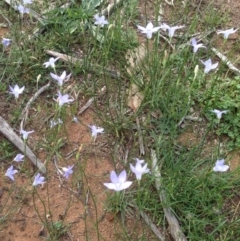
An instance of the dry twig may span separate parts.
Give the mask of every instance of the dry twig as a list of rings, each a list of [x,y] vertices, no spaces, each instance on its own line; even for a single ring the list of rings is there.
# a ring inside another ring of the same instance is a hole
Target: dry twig
[[[167,207],[167,201],[166,194],[165,190],[161,187],[161,174],[158,166],[156,154],[154,150],[151,150],[152,166],[152,171],[154,174],[156,179],[155,183],[157,191],[158,189],[160,199],[163,204],[163,207],[164,213],[166,217],[170,228],[170,232],[175,241],[180,241],[187,241],[187,240],[183,232],[182,231],[177,219],[172,211],[170,207]]]
[[[233,65],[226,56],[221,53],[220,52],[220,51],[213,47],[210,49],[224,62],[225,62],[229,69],[233,71],[235,74],[240,75],[240,70]]]
[[[140,147],[140,153],[141,155],[145,155],[145,151],[143,142],[143,138],[140,125],[138,116],[136,119],[138,134],[139,143]]]
[[[93,102],[95,98],[96,97],[91,97],[93,98],[90,98],[84,106],[79,110],[78,115],[82,114],[88,107],[89,109],[89,107]],[[98,95],[101,96],[106,92],[106,86],[104,86],[99,92],[98,90]]]
[[[139,211],[141,216],[143,219],[149,226],[153,232],[157,237],[159,240],[164,241],[165,239],[164,235],[160,232],[156,226],[147,215],[147,214],[142,211],[139,210],[137,206],[135,206],[138,211]]]
[[[35,100],[38,96],[50,87],[50,81],[48,84],[40,88],[30,99],[23,110],[22,109],[21,117],[20,130],[24,129],[25,128],[26,120],[27,120],[30,106]]]
[[[43,163],[36,157],[32,151],[26,144],[26,147],[24,143],[22,140],[14,131],[10,126],[5,120],[5,119],[0,116],[0,132],[11,142],[23,153],[25,152],[26,155],[35,166],[37,166],[42,173],[46,173],[46,169]]]
[[[65,54],[61,54],[61,53],[49,50],[45,51],[50,55],[56,57],[60,57],[58,58],[65,62],[69,62],[76,65],[77,64],[83,65],[86,64],[84,60],[85,59],[79,59]],[[113,78],[118,79],[120,76],[118,72],[113,70],[102,67],[98,65],[88,64],[90,71],[97,73],[99,73],[98,74],[103,72],[107,74]]]

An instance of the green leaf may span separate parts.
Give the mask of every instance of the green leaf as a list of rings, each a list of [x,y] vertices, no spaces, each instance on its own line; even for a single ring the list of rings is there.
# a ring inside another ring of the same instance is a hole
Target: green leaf
[[[91,12],[92,11],[96,8],[100,6],[100,4],[104,1],[102,0],[82,0],[82,8],[86,10]]]
[[[100,29],[96,26],[91,26],[91,28],[90,29],[93,35],[100,43],[104,43],[105,39],[104,35],[100,32]]]

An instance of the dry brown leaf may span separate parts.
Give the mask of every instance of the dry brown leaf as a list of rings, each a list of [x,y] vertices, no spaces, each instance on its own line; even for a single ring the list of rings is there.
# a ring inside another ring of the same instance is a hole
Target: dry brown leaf
[[[140,106],[144,98],[144,95],[139,91],[139,87],[137,85],[133,83],[134,84],[131,84],[128,94],[128,104],[127,104],[135,113],[137,110]]]
[[[128,63],[127,71],[129,75],[133,75],[136,72],[141,68],[141,65],[147,53],[146,48],[144,45],[139,45],[138,47],[132,50],[129,50],[125,56]],[[135,112],[136,112],[138,108],[139,108],[144,98],[143,92],[142,94],[139,89],[139,88],[136,84],[132,83],[129,90],[128,91],[127,105]]]
[[[133,74],[133,70],[140,67],[141,62],[144,58],[145,57],[147,52],[146,51],[146,47],[145,47],[142,45],[141,45],[136,48],[127,52],[126,57],[125,55],[127,62],[128,60],[129,67],[127,67],[127,71],[130,75]]]

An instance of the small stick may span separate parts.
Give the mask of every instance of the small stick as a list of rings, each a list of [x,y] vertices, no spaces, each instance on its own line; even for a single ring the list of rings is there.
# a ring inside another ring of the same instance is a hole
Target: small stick
[[[124,156],[123,161],[126,166],[127,162],[129,154],[129,149],[127,149]]]
[[[202,118],[191,116],[184,116],[178,123],[177,125],[178,127],[182,124],[184,120],[188,120],[192,121],[201,122],[202,120]]]
[[[8,22],[9,27],[12,27],[12,24],[8,18],[6,17],[1,13],[0,13],[3,18]],[[8,27],[5,25],[6,26],[2,25],[0,26],[4,27]]]
[[[108,16],[111,15],[111,14],[115,8],[121,4],[122,4],[123,0],[115,0],[114,3],[107,5],[109,6],[101,11],[101,15],[107,16],[108,14]]]
[[[5,119],[0,116],[0,132],[11,142],[23,153],[26,151],[26,155],[35,166],[37,166],[42,173],[46,173],[46,169],[43,163],[36,157],[32,151],[26,144],[26,147],[24,143],[22,140],[14,131],[10,126],[5,120]]]
[[[176,47],[171,44],[171,42],[163,35],[164,34],[158,33],[161,38],[167,42],[170,47],[174,50],[175,48]]]
[[[65,155],[65,159],[67,160],[70,159],[79,148],[78,147],[76,148],[70,152]]]
[[[142,134],[140,125],[138,116],[136,119],[137,126],[138,136],[140,148],[140,153],[141,155],[145,155],[145,151],[144,147]]]
[[[177,219],[172,211],[170,207],[167,207],[167,202],[166,193],[161,186],[161,175],[157,162],[156,152],[153,150],[151,150],[152,166],[153,172],[155,176],[155,182],[156,188],[159,193],[159,195],[160,199],[163,204],[163,207],[164,213],[166,217],[170,228],[170,232],[175,241],[180,241],[187,241],[187,240],[183,232],[182,231]]]
[[[193,121],[202,122],[202,118],[191,116],[185,116],[185,119],[188,120]]]
[[[23,110],[21,114],[21,118],[22,120],[20,124],[20,130],[24,129],[26,123],[26,119],[27,121],[30,106],[35,100],[38,96],[50,87],[50,81],[48,84],[40,88],[30,99]]]
[[[164,241],[165,241],[165,239],[164,235],[160,232],[156,226],[151,220],[148,216],[147,214],[142,211],[141,212],[137,206],[134,207],[139,211],[141,216],[143,219],[151,229],[155,235],[156,235],[159,240]]]
[[[91,97],[93,98],[90,98],[84,106],[79,110],[78,115],[81,115],[88,107],[89,109],[89,107],[93,102],[95,98],[96,97]],[[105,86],[99,91],[98,92],[99,96],[102,96],[106,91],[106,86]]]
[[[210,49],[224,62],[225,62],[229,69],[233,71],[235,74],[240,75],[240,70],[233,65],[226,56],[219,52],[220,51],[213,47]]]
[[[78,63],[82,65],[84,64],[84,60],[83,59],[79,59],[65,54],[61,54],[61,53],[55,51],[47,50],[46,53],[50,55],[56,57],[60,57],[58,58],[65,62],[69,62],[76,65]],[[120,76],[120,74],[116,71],[110,69],[104,68],[98,65],[89,64],[90,68],[91,71],[99,74],[102,70],[103,71],[107,74],[113,78],[118,79]]]

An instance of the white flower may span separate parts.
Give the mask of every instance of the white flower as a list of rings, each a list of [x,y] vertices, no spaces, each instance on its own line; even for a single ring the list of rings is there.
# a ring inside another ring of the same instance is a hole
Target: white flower
[[[77,117],[75,115],[72,120],[73,122],[78,123],[79,123],[79,121]]]
[[[202,43],[198,44],[195,38],[192,38],[190,42],[191,42],[191,46],[193,47],[193,52],[196,53],[197,52],[199,48],[206,48]]]
[[[58,122],[54,120],[50,120],[50,128],[52,128],[58,124]]]
[[[202,64],[205,66],[204,73],[206,73],[206,74],[210,71],[217,68],[218,64],[219,63],[212,64],[212,63],[211,59],[206,60],[205,62],[201,60]]]
[[[141,32],[142,33],[146,34],[147,38],[150,39],[152,38],[152,34],[156,32],[161,28],[159,27],[153,27],[153,26],[152,22],[149,22],[146,27],[143,27],[139,25],[137,25],[138,28]]]
[[[67,179],[68,179],[68,178],[73,172],[73,170],[72,170],[74,166],[74,165],[70,166],[66,167],[68,168],[64,167],[62,168],[64,172],[63,176]]]
[[[219,160],[217,160],[214,167],[213,166],[213,171],[218,172],[224,172],[228,170],[229,168],[229,166],[228,165],[224,165],[225,160],[223,159]]]
[[[70,74],[66,76],[66,71],[63,71],[62,75],[61,76],[55,75],[57,74],[50,73],[51,77],[58,82],[58,85],[61,86],[63,85],[63,83],[68,81],[71,75],[71,72]]]
[[[73,99],[69,99],[69,95],[68,94],[62,95],[60,91],[58,91],[58,97],[56,101],[57,101],[60,107],[64,104],[66,103],[70,103],[71,102],[75,100]]]
[[[113,171],[111,172],[110,177],[111,183],[104,183],[105,186],[109,189],[115,190],[116,191],[120,191],[128,188],[132,183],[131,181],[126,181],[127,177],[126,171],[124,169],[119,175],[118,177],[115,171]]]
[[[144,165],[144,160],[139,160],[137,157],[136,159],[136,164],[135,168],[131,163],[130,166],[130,167],[132,171],[136,176],[137,180],[141,180],[143,174],[151,172],[150,171],[147,167],[147,162],[144,166],[143,163]]]
[[[164,23],[159,27],[161,28],[165,31],[168,30],[168,34],[171,39],[173,37],[176,30],[179,29],[186,27],[184,26],[175,26],[171,27],[168,25]]]
[[[11,43],[11,39],[5,38],[3,38],[1,43],[2,43],[4,47],[8,47]]]
[[[19,162],[25,161],[24,160],[24,155],[20,154],[17,154],[14,159],[14,161]]]
[[[23,88],[18,88],[20,87],[16,84],[13,89],[10,85],[9,88],[10,88],[10,92],[9,93],[14,95],[16,99],[20,96],[18,95],[21,94],[24,90],[25,86],[21,87]]]
[[[31,185],[35,186],[44,184],[45,182],[44,183],[45,177],[41,176],[39,172],[35,177],[34,180],[33,184]]]
[[[95,141],[96,138],[98,133],[103,133],[104,132],[104,128],[100,128],[95,126],[96,125],[88,125],[88,126],[91,130],[92,134],[92,138],[93,136]]]
[[[63,124],[63,122],[59,117],[57,121],[56,121],[52,119],[51,121],[50,119],[50,128],[54,128],[53,127],[59,124]]]
[[[16,6],[16,9],[22,14],[28,13],[27,14],[30,12],[30,9],[25,7],[26,6],[24,6],[20,4],[21,5]]]
[[[43,66],[44,64],[45,68],[48,68],[50,65],[54,70],[55,68],[55,63],[59,58],[60,57],[55,58],[51,57],[49,60],[49,61],[43,63]]]
[[[99,14],[95,14],[97,15],[94,15],[94,17],[96,21],[93,23],[96,25],[101,25],[99,26],[103,27],[105,27],[103,26],[108,24],[108,22],[105,18],[105,16],[101,16],[100,18]]]
[[[34,130],[30,131],[20,130],[20,134],[24,135],[23,136],[23,138],[25,141],[28,137],[28,135],[34,132]]]
[[[224,38],[224,39],[228,39],[229,34],[231,34],[235,33],[238,29],[238,28],[234,30],[232,27],[231,29],[223,30],[219,30],[218,29],[217,34],[223,34]]]
[[[5,176],[8,176],[13,182],[14,180],[14,176],[13,175],[19,172],[17,170],[13,170],[13,165],[12,165],[7,169],[7,173],[6,171]]]
[[[225,110],[221,111],[216,109],[210,111],[214,113],[215,113],[218,119],[221,119],[222,115],[222,114],[226,114],[228,111],[229,110]]]

